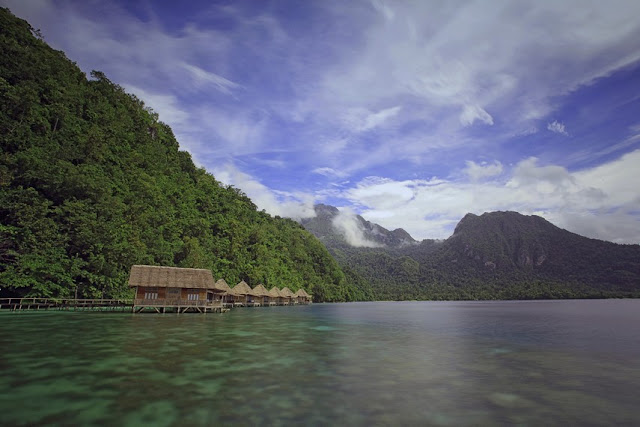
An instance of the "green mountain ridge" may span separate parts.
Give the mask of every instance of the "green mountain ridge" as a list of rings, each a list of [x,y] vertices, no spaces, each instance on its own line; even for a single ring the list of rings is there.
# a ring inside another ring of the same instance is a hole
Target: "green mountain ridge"
[[[491,212],[480,215],[468,214],[459,222],[452,236],[443,241],[429,240],[403,245],[391,245],[369,248],[349,246],[333,223],[337,209],[321,205],[316,208],[317,217],[302,223],[320,238],[341,266],[351,270],[371,285],[378,299],[508,299],[618,297],[640,296],[640,245],[623,245],[587,238],[559,228],[539,216],[527,216],[514,212]],[[372,224],[365,226],[365,219],[358,219],[361,225],[359,229],[365,238],[380,242],[390,237],[378,235],[383,228]]]
[[[93,72],[91,80],[61,52],[52,49],[38,37],[27,22],[15,17],[6,9],[0,9],[0,272],[0,296],[83,297],[121,297],[131,295],[126,281],[131,264],[144,264],[205,268],[232,284],[244,280],[251,285],[286,286],[293,290],[303,287],[318,301],[340,301],[370,299],[372,295],[366,286],[355,287],[320,242],[296,222],[260,212],[247,196],[235,188],[221,185],[212,175],[194,165],[188,152],[181,151],[170,127],[158,120],[158,115],[99,72]]]

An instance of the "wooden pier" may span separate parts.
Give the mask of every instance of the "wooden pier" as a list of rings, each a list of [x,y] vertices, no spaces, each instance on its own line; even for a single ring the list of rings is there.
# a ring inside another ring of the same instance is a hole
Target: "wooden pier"
[[[147,310],[159,313],[172,312],[182,313],[191,312],[201,313],[214,312],[225,312],[230,309],[223,307],[221,302],[178,300],[166,300],[122,299],[89,299],[45,298],[0,298],[0,309],[13,311],[34,310],[59,310],[82,311],[130,311],[137,313]]]
[[[175,300],[137,299],[84,299],[62,298],[32,298],[0,298],[0,310],[20,311],[27,310],[55,310],[78,311],[115,311],[139,313],[146,311],[161,313],[175,312],[179,314],[188,312],[199,313],[224,313],[235,307],[268,307],[278,305],[294,305],[290,302],[277,303],[273,301],[263,304],[238,302],[240,303],[224,302],[220,300],[214,301],[201,300],[197,301],[179,299]]]

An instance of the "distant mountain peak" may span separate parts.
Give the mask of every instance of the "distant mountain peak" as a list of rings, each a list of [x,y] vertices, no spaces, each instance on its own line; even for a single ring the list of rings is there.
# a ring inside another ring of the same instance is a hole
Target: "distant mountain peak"
[[[314,206],[316,214],[315,218],[301,220],[303,226],[321,240],[332,245],[346,244],[352,246],[398,248],[419,243],[407,232],[401,228],[391,231],[375,223],[368,221],[361,216],[356,214],[349,218],[340,218],[341,214],[347,215],[334,206],[323,204],[318,204]]]

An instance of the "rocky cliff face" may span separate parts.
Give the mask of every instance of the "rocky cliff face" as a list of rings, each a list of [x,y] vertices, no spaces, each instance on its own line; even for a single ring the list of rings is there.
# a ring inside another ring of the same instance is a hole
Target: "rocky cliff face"
[[[549,245],[558,238],[553,236],[569,232],[562,230],[540,217],[522,215],[516,212],[494,212],[481,215],[467,214],[459,223],[455,229],[454,233],[446,242],[450,250],[462,254],[467,258],[475,261],[487,268],[494,269],[516,268],[527,269],[534,269],[542,267],[547,262],[549,255]]]

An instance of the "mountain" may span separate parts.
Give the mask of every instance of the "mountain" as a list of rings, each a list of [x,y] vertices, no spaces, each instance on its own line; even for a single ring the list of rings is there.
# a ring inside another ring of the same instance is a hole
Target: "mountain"
[[[400,228],[392,231],[390,231],[379,225],[366,220],[359,215],[349,216],[343,217],[338,209],[335,207],[323,204],[318,204],[314,206],[316,215],[314,218],[309,218],[301,220],[303,226],[330,247],[351,246],[346,235],[344,228],[349,227],[353,232],[358,234],[360,242],[371,247],[384,247],[388,249],[398,249],[419,243],[411,237],[408,232]]]
[[[457,225],[452,236],[444,241],[428,240],[417,242],[409,236],[398,243],[389,235],[407,233],[403,230],[390,232],[357,216],[359,229],[365,237],[380,244],[374,247],[355,247],[348,245],[333,222],[337,216],[337,209],[323,205],[317,208],[318,217],[302,224],[320,238],[342,267],[351,271],[372,285],[378,299],[505,299],[640,296],[640,245],[623,245],[587,238],[559,228],[539,216],[527,216],[514,212],[493,212],[480,215],[468,214]],[[393,243],[382,245],[386,240]]]
[[[0,296],[77,297],[128,297],[127,276],[132,264],[209,268],[215,277],[234,283],[244,280],[251,285],[286,286],[293,290],[304,286],[319,301],[368,300],[372,295],[369,287],[350,273],[346,275],[319,241],[296,222],[260,212],[248,197],[236,188],[221,185],[212,175],[194,165],[189,153],[181,151],[170,127],[160,121],[158,115],[101,73],[94,70],[91,80],[61,52],[51,49],[26,22],[13,16],[7,9],[0,9],[0,203]]]
[[[525,216],[515,212],[492,212],[478,216],[468,213],[457,226],[453,234],[445,243],[442,253],[454,261],[463,261],[471,268],[495,271],[518,272],[542,279],[582,284],[592,288],[605,291],[632,292],[640,290],[640,245],[623,245],[584,237],[557,227],[539,216]]]

